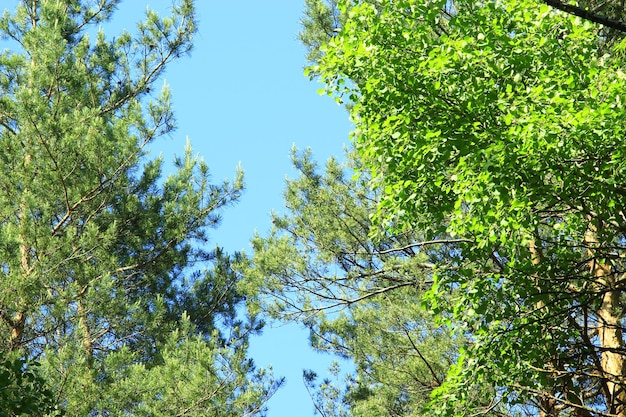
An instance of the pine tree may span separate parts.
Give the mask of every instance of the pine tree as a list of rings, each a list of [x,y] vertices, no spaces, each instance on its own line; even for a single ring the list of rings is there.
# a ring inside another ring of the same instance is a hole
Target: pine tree
[[[245,357],[247,335],[255,324],[235,319],[240,297],[231,285],[212,294],[206,291],[233,278],[206,268],[216,256],[222,265],[228,257],[206,248],[207,230],[218,223],[222,209],[237,200],[244,186],[240,171],[232,183],[211,184],[207,165],[187,145],[182,156],[176,159],[173,173],[162,179],[162,158],[147,159],[147,148],[154,140],[173,131],[174,123],[167,86],[157,93],[154,85],[170,61],[190,52],[195,26],[193,1],[183,0],[173,6],[171,16],[161,17],[150,9],[135,33],[123,32],[112,38],[99,29],[122,3],[118,0],[23,0],[13,13],[6,12],[0,21],[0,32],[7,47],[0,56],[0,136],[3,144],[0,156],[0,335],[0,351],[39,361],[42,375],[58,407],[71,416],[102,415],[242,415],[258,413],[277,385]]]
[[[251,294],[250,301],[256,310],[268,313],[274,318],[306,325],[310,331],[311,345],[319,351],[329,352],[354,363],[355,372],[344,380],[342,371],[333,366],[336,381],[318,380],[315,369],[304,373],[305,384],[310,390],[316,410],[323,416],[422,416],[434,389],[440,387],[465,341],[463,337],[454,337],[447,328],[436,323],[432,314],[422,306],[421,299],[431,285],[434,262],[444,262],[450,257],[439,249],[441,242],[434,241],[425,243],[417,232],[388,233],[371,222],[381,193],[371,191],[367,171],[351,153],[345,166],[331,158],[323,169],[316,164],[309,151],[302,153],[293,151],[293,161],[300,174],[298,178],[286,181],[285,214],[273,214],[273,231],[267,236],[256,236],[253,240],[254,253],[241,268],[245,278],[241,283]],[[500,408],[492,404],[493,392],[488,386],[477,387],[470,394],[484,406],[485,415]],[[355,168],[361,173],[358,179],[353,178]]]

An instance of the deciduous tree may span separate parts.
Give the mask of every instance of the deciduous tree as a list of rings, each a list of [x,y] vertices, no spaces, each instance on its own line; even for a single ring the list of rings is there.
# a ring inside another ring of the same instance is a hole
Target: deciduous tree
[[[536,2],[521,0],[485,3],[454,2],[454,13],[444,16],[441,11],[449,2],[404,0],[371,5],[365,2],[344,2],[351,11],[338,36],[331,39],[319,64],[312,73],[320,74],[339,101],[350,102],[356,148],[372,176],[372,183],[383,193],[375,221],[389,231],[419,230],[427,240],[456,238],[464,241],[448,251],[455,261],[436,265],[428,305],[471,340],[433,402],[433,407],[447,413],[446,405],[462,405],[470,410],[476,403],[451,387],[483,383],[494,385],[502,400],[511,404],[532,404],[541,415],[626,416],[626,347],[624,341],[625,237],[624,102],[623,42],[603,43],[598,26]]]

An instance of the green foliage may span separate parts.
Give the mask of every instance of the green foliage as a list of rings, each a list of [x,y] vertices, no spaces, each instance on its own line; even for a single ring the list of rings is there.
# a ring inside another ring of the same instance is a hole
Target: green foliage
[[[302,28],[299,34],[299,39],[308,51],[306,57],[308,62],[307,73],[311,76],[318,76],[315,72],[315,65],[319,63],[324,54],[327,47],[327,43],[341,32],[346,22],[352,19],[352,9],[358,10],[357,6],[365,6],[370,7],[378,13],[382,10],[383,4],[380,0],[356,0],[350,1],[328,0],[305,0],[303,17],[301,21]],[[454,10],[454,2],[446,2],[441,12],[442,16],[449,16]],[[437,22],[438,32],[445,32],[445,22],[441,19]]]
[[[582,0],[577,2],[577,6],[583,9],[605,18],[620,22],[626,22],[626,10],[623,4],[616,2],[603,2],[595,0]],[[617,44],[623,40],[625,36],[624,32],[620,31],[616,29],[604,26],[600,26],[598,29],[597,43],[601,52],[608,52]]]
[[[111,355],[108,359],[112,371],[106,375],[109,384],[106,392],[100,393],[96,409],[104,410],[111,415],[169,416],[182,414],[192,416],[215,415],[233,417],[256,415],[262,411],[262,406],[273,392],[267,389],[264,372],[255,373],[251,361],[245,357],[245,350],[226,346],[222,342],[216,332],[209,338],[199,336],[187,318],[183,316],[180,329],[170,333],[165,341],[159,348],[159,363],[148,365],[144,362],[138,362],[123,368],[116,367],[116,362],[125,361],[128,353],[123,350]]]
[[[113,38],[100,28],[120,5],[120,1],[45,0],[20,3],[14,13],[6,12],[0,21],[0,33],[7,46],[0,58],[0,236],[0,352],[39,361],[39,374],[54,395],[55,407],[63,408],[68,416],[107,415],[206,415],[218,410],[225,415],[262,414],[264,401],[280,385],[246,358],[247,336],[259,326],[235,311],[243,299],[235,290],[229,255],[206,248],[207,231],[218,224],[222,210],[237,200],[244,186],[241,171],[232,182],[210,183],[208,165],[187,146],[167,177],[162,177],[162,159],[147,159],[147,147],[159,137],[173,132],[174,122],[168,85],[159,91],[153,86],[171,61],[191,50],[195,26],[193,1],[183,0],[173,4],[171,16],[161,17],[150,9],[134,33],[124,32]],[[21,381],[38,391],[39,383],[26,368]]]
[[[349,376],[343,381],[340,380],[341,369],[339,365],[336,361],[329,370],[335,381],[325,378],[321,383],[317,383],[318,374],[311,370],[303,370],[303,380],[315,407],[315,412],[320,414],[323,417],[348,417],[350,412],[350,407],[351,399],[348,394],[353,382]],[[341,388],[348,387],[345,389]]]
[[[329,2],[322,0],[305,0],[305,7],[304,16],[301,21],[302,28],[299,34],[299,38],[302,43],[307,49],[307,61],[316,63],[323,54],[322,47],[326,42],[337,34],[341,27],[341,24],[344,19],[337,6],[337,0],[332,0]]]
[[[378,4],[343,2],[350,14],[339,35],[328,42],[323,59],[311,71],[321,76],[337,100],[350,103],[356,149],[382,196],[374,221],[386,232],[420,231],[427,240],[457,238],[464,243],[445,249],[453,259],[436,262],[433,286],[426,299],[429,307],[471,340],[445,385],[437,390],[432,407],[449,414],[481,405],[454,388],[485,384],[494,386],[504,404],[531,404],[547,414],[569,411],[624,415],[622,388],[612,391],[611,384],[623,384],[624,342],[621,335],[623,324],[624,222],[624,102],[623,42],[603,43],[592,24],[526,0],[485,3],[455,2],[450,14],[450,3],[403,0]]]
[[[37,415],[62,415],[59,413],[55,413],[56,406],[54,396],[39,373],[39,364],[35,362],[25,360],[21,358],[14,358],[10,359],[5,359],[0,365],[0,417],[9,417]]]
[[[455,360],[464,341],[462,337],[453,337],[446,328],[435,323],[432,314],[421,306],[421,298],[430,285],[433,262],[449,256],[439,251],[437,243],[419,244],[417,234],[408,231],[389,235],[372,224],[371,217],[376,211],[379,195],[370,191],[368,175],[354,159],[346,167],[331,158],[322,171],[312,159],[310,152],[300,154],[293,152],[294,166],[301,172],[298,179],[288,180],[285,195],[286,213],[273,215],[273,229],[268,237],[256,236],[253,241],[254,254],[247,264],[241,267],[246,278],[240,285],[251,294],[250,301],[258,312],[268,312],[275,318],[298,321],[310,328],[312,347],[353,361],[356,369],[353,377],[341,381],[337,368],[333,371],[339,380],[316,382],[315,372],[305,372],[305,381],[312,394],[317,411],[326,416],[356,416],[421,415],[432,391],[441,385],[449,367]],[[485,391],[475,390],[474,394],[487,406],[490,400]],[[352,178],[354,167],[361,171],[361,177]],[[373,234],[380,236],[375,240],[370,239]]]

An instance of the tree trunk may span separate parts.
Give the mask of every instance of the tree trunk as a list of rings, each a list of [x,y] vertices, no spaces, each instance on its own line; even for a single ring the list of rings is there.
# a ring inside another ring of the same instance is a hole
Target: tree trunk
[[[28,241],[27,226],[28,208],[24,197],[20,203],[18,216],[19,228],[20,275],[23,280],[28,280],[31,273],[30,247]],[[23,338],[26,321],[26,317],[25,306],[17,304],[21,301],[25,302],[25,300],[18,300],[15,307],[18,312],[14,314],[12,320],[9,344],[10,350],[16,350],[20,348]],[[31,160],[30,154],[26,154],[24,160],[24,165],[29,166]]]
[[[9,343],[9,350],[14,351],[21,347],[25,325],[26,319],[26,315],[24,312],[20,311],[13,316],[12,319],[11,329]]]
[[[538,403],[539,405],[539,417],[558,417],[560,414],[560,410],[557,406],[556,400],[546,395],[539,399]]]
[[[546,390],[543,391],[544,393],[537,401],[540,417],[559,417],[561,409],[556,402],[555,397],[556,386],[553,386],[551,392]],[[539,238],[536,236],[530,243],[529,248],[532,263],[535,267],[540,264],[543,258],[541,250],[538,244]],[[545,303],[542,299],[536,302],[536,307],[538,312],[544,312],[546,307]],[[538,291],[541,291],[540,278],[537,273],[534,278],[535,280],[535,285]],[[552,358],[546,360],[551,367],[555,368]],[[555,377],[555,374],[550,376]]]
[[[88,322],[87,311],[84,304],[83,297],[87,289],[87,286],[80,292],[77,304],[77,312],[78,314],[80,331],[82,332],[82,345],[86,354],[88,363],[91,367],[93,364],[93,341],[90,330]]]
[[[624,345],[621,324],[623,316],[621,309],[620,300],[621,291],[617,287],[622,278],[612,273],[610,264],[597,255],[598,241],[598,229],[602,226],[596,227],[591,221],[585,235],[585,240],[588,250],[590,271],[593,275],[596,288],[598,293],[602,294],[601,304],[597,311],[598,321],[598,337],[600,345],[602,374],[606,382],[606,402],[609,413],[621,417],[626,417],[626,391],[624,386],[626,370],[623,352]]]
[[[620,299],[620,291],[609,289],[603,296],[601,305],[598,311],[598,332],[602,354],[601,359],[602,369],[607,381],[608,398],[610,398],[609,407],[611,413],[621,417],[626,417],[626,392],[624,388],[624,375],[625,365],[624,357],[621,351],[623,348],[623,341],[621,327],[621,319],[619,297]],[[606,276],[602,275],[604,268],[596,268],[597,282],[610,288],[614,287],[615,281],[614,277],[610,275]]]

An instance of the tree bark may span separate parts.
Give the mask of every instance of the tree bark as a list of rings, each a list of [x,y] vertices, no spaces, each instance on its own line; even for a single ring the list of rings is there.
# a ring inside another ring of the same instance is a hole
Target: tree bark
[[[28,280],[31,273],[30,247],[28,241],[27,226],[28,208],[24,197],[20,202],[17,218],[19,225],[20,275],[22,280]],[[26,300],[17,300],[15,307],[18,312],[13,315],[9,343],[9,347],[11,351],[19,349],[22,343],[26,320],[25,306],[18,303]],[[30,165],[31,160],[31,156],[27,153],[24,158],[24,166]]]
[[[9,349],[12,351],[18,350],[21,346],[23,338],[24,328],[25,330],[26,314],[21,311],[12,316],[12,322],[10,334],[9,345]]]
[[[79,324],[80,330],[82,334],[82,345],[86,355],[88,363],[90,367],[93,365],[93,355],[94,351],[93,342],[88,322],[87,313],[82,296],[83,291],[82,290],[79,296],[77,304],[77,311],[79,320]]]
[[[602,295],[600,306],[597,311],[598,320],[597,331],[600,346],[602,374],[606,382],[606,401],[609,412],[619,417],[626,417],[626,391],[624,386],[626,370],[623,351],[624,345],[621,323],[623,316],[620,303],[621,292],[618,288],[619,281],[623,278],[612,272],[610,264],[598,256],[598,231],[601,227],[601,222],[598,227],[590,221],[585,237],[589,259],[589,267],[598,293]]]
[[[539,410],[539,417],[559,417],[561,409],[555,399],[555,392],[556,388],[554,385],[551,392],[544,390],[538,399],[537,402]],[[533,266],[537,266],[541,264],[543,256],[540,248],[538,244],[539,239],[537,231],[536,235],[529,245],[529,249],[531,256],[531,261]],[[545,311],[546,306],[543,300],[536,301],[536,307],[538,312]],[[538,291],[541,291],[540,278],[538,274],[535,274],[535,285]],[[553,362],[552,358],[547,362]]]

